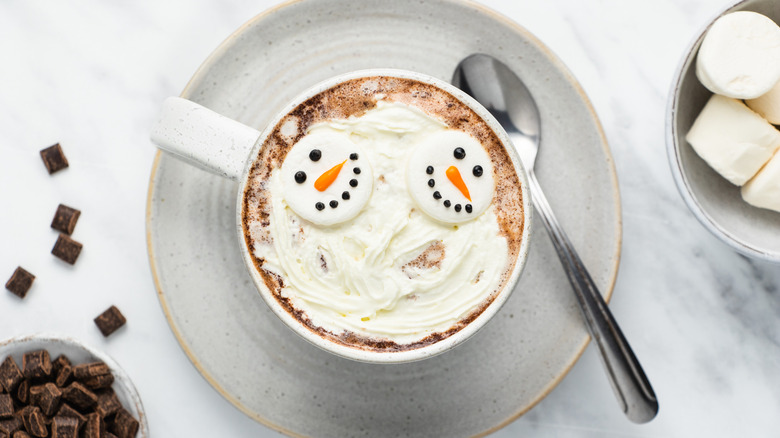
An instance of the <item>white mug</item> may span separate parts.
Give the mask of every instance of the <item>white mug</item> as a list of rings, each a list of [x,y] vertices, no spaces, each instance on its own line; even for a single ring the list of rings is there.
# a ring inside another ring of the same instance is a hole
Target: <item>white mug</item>
[[[529,246],[531,207],[525,172],[509,139],[499,124],[488,111],[467,94],[445,82],[420,73],[391,69],[370,69],[340,75],[320,83],[306,90],[278,113],[262,132],[220,115],[191,101],[176,97],[164,100],[161,113],[151,135],[152,141],[161,149],[176,155],[188,163],[212,173],[238,182],[236,222],[240,246],[246,266],[258,291],[277,316],[294,331],[318,347],[342,357],[360,361],[378,363],[398,363],[419,360],[447,351],[472,336],[494,316],[511,294],[524,267]],[[498,137],[509,157],[519,180],[522,197],[522,239],[515,263],[502,289],[477,317],[452,335],[418,348],[399,351],[380,351],[352,347],[324,338],[299,321],[282,306],[263,281],[250,255],[242,226],[242,203],[252,163],[274,128],[284,117],[309,98],[352,79],[377,76],[410,79],[444,90],[476,113]]]

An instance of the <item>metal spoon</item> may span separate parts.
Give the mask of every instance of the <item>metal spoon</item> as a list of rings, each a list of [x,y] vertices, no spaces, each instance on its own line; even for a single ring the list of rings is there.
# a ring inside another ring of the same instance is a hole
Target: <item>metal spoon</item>
[[[474,54],[462,60],[455,69],[452,83],[472,96],[493,114],[505,130],[513,143],[527,172],[532,200],[550,236],[580,305],[587,327],[598,348],[609,379],[621,407],[630,420],[637,423],[649,422],[658,413],[658,402],[650,384],[639,363],[584,265],[564,231],[558,223],[539,185],[533,169],[540,142],[541,122],[537,106],[529,91],[519,77],[503,63],[488,55]]]

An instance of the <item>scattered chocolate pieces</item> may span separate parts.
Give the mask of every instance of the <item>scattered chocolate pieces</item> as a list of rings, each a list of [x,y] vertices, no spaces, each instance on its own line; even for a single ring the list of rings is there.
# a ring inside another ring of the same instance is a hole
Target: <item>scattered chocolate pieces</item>
[[[72,239],[68,236],[64,234],[60,234],[51,252],[54,255],[64,261],[72,265],[74,264],[79,256],[83,246],[82,244]]]
[[[30,379],[45,379],[51,375],[52,365],[48,351],[44,350],[39,350],[23,354],[23,373],[25,378]]]
[[[35,276],[21,267],[17,267],[11,277],[5,285],[6,289],[23,299],[26,295],[31,287],[35,278]]]
[[[40,151],[40,155],[49,174],[52,174],[69,166],[67,159],[59,143],[51,146]]]
[[[24,377],[18,366],[12,357],[8,356],[0,365],[0,382],[7,393],[12,393],[22,381]]]
[[[119,438],[132,438],[136,436],[139,426],[139,422],[128,413],[124,408],[120,408],[116,413],[112,421],[109,425],[109,430]]]
[[[112,305],[110,308],[94,319],[95,324],[97,325],[104,337],[107,337],[121,327],[126,324],[126,319],[119,310],[119,309]]]
[[[78,421],[76,418],[68,417],[63,417],[57,416],[52,419],[51,431],[52,433],[52,438],[78,438]]]
[[[68,235],[72,234],[80,215],[81,211],[70,207],[60,203],[51,224],[51,228],[52,228]]]
[[[0,418],[9,418],[13,417],[14,411],[13,400],[10,394],[0,394]]]

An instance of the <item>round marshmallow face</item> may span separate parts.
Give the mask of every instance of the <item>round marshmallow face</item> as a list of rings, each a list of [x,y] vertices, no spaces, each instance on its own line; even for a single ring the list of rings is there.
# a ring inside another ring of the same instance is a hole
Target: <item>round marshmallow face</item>
[[[313,132],[305,136],[290,149],[281,168],[281,173],[285,200],[292,210],[301,217],[315,224],[324,226],[337,224],[351,219],[358,215],[371,196],[373,183],[372,170],[365,153],[347,137],[338,134]]]
[[[495,187],[492,165],[489,156],[478,140],[462,131],[448,130],[431,135],[420,144],[411,155],[407,164],[406,173],[407,187],[411,196],[419,208],[431,217],[441,222],[452,224],[462,223],[476,218],[487,209],[493,199]]]

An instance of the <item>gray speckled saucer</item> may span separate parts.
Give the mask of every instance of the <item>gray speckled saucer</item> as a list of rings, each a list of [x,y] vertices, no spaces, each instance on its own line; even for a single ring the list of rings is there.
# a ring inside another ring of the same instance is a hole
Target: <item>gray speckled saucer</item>
[[[385,436],[449,437],[483,435],[500,428],[532,407],[562,379],[589,341],[575,299],[550,242],[541,227],[535,228],[528,263],[516,290],[496,317],[471,339],[450,352],[419,362],[395,365],[375,365],[341,359],[311,345],[290,330],[272,313],[255,289],[243,263],[235,233],[235,184],[158,153],[150,181],[147,217],[147,234],[150,260],[162,306],[181,345],[205,378],[239,409],[264,424],[289,435],[326,437]],[[476,4],[457,1],[305,0],[284,4],[253,19],[224,42],[198,70],[182,96],[258,129],[280,108],[302,90],[335,74],[366,68],[387,67],[419,71],[448,81],[458,61],[472,52],[484,52],[502,59],[521,75],[538,102],[542,116],[544,141],[537,164],[537,175],[558,215],[601,290],[610,295],[618,269],[621,235],[619,195],[611,156],[593,109],[577,83],[548,49],[516,24]]]

